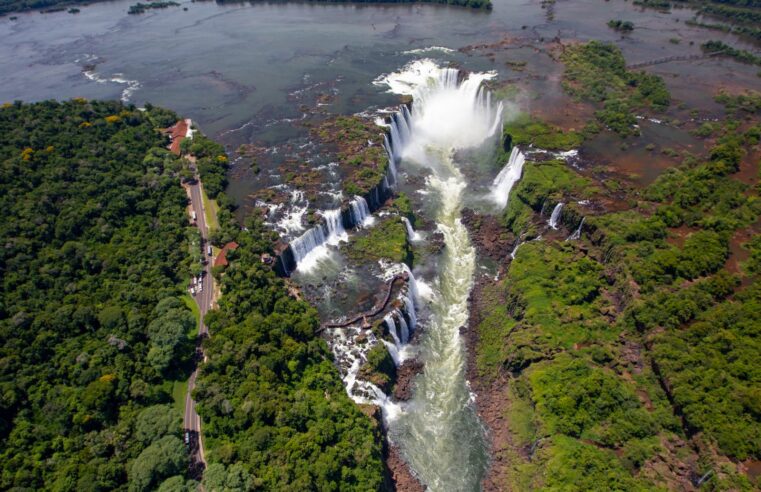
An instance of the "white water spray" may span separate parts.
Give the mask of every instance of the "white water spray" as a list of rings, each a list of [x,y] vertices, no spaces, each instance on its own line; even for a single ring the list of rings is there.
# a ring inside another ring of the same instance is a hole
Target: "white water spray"
[[[296,265],[298,270],[306,272],[314,270],[322,259],[328,256],[330,252],[327,246],[336,246],[342,241],[348,241],[348,236],[343,226],[340,208],[322,212],[323,223],[311,228],[290,243]]]
[[[431,172],[426,181],[426,192],[438,198],[436,222],[445,244],[438,277],[431,288],[426,283],[426,298],[430,300],[430,315],[419,346],[426,370],[418,379],[414,398],[390,425],[390,437],[400,448],[406,460],[430,491],[477,491],[488,460],[483,430],[473,409],[471,395],[465,377],[465,354],[459,330],[468,320],[468,299],[475,269],[475,252],[461,219],[462,196],[467,184],[453,157],[456,150],[478,147],[497,133],[502,121],[502,105],[492,105],[490,94],[481,85],[495,74],[472,73],[463,79],[457,69],[442,68],[429,59],[410,63],[403,71],[379,78],[375,83],[385,85],[394,93],[413,95],[412,111],[405,106],[392,120],[390,147],[392,159],[427,168]],[[409,295],[404,301],[411,328],[416,323],[415,304],[420,297],[417,286],[411,281]],[[404,334],[406,321],[402,315],[398,320],[402,330],[402,344],[409,333]]]
[[[559,202],[554,208],[549,219],[548,224],[553,230],[558,230],[558,223],[563,207],[563,203]]]
[[[491,198],[500,208],[504,208],[507,204],[510,192],[515,183],[520,179],[525,161],[525,156],[517,147],[513,147],[508,162],[503,168],[494,180],[491,189]]]
[[[581,234],[583,226],[585,219],[585,217],[583,217],[578,227],[566,240],[567,241],[572,240],[576,240],[580,239]]]
[[[350,203],[352,217],[357,227],[370,227],[375,223],[375,219],[370,212],[367,201],[362,196],[355,196]]]
[[[401,217],[402,221],[405,225],[407,232],[407,237],[410,242],[417,242],[422,239],[420,233],[416,232],[412,225],[407,217]]]

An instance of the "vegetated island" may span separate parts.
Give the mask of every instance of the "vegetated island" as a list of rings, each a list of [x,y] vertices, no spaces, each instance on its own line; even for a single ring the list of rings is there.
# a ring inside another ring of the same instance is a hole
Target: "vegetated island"
[[[147,10],[154,9],[163,9],[174,6],[180,6],[180,4],[176,2],[172,1],[156,1],[158,2],[144,3],[139,2],[129,7],[128,14],[132,15],[145,13]]]
[[[188,161],[168,151],[164,129],[178,120],[175,114],[147,104],[145,111],[118,103],[76,99],[68,102],[14,103],[0,106],[0,199],[7,215],[2,227],[3,302],[0,306],[0,447],[3,460],[0,481],[1,489],[110,490],[195,490],[199,484],[191,478],[181,425],[186,380],[193,366],[197,322],[185,291],[197,256],[192,246],[199,232],[189,224],[187,198],[179,183],[188,175]],[[213,335],[205,350],[207,357],[195,396],[201,414],[209,467],[203,477],[206,490],[287,490],[319,484],[321,488],[379,489],[384,480],[378,425],[349,400],[324,342],[315,333],[318,323],[314,309],[288,295],[284,284],[262,261],[262,255],[271,253],[272,236],[252,217],[244,231],[234,222],[230,203],[222,193],[226,163],[224,148],[199,134],[182,146],[195,155],[209,194],[219,205],[219,227],[211,239],[216,247],[233,240],[242,247],[227,252],[227,265],[213,270],[222,284],[221,306],[206,319]]]

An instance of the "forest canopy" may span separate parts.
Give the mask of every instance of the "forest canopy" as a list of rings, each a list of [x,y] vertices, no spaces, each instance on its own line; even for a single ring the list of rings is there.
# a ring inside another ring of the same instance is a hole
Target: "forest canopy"
[[[166,111],[138,111],[134,106],[77,99],[72,101],[4,104],[0,109],[0,201],[6,216],[0,225],[2,290],[0,310],[0,489],[121,490],[146,490],[156,488],[166,477],[185,474],[187,453],[181,439],[181,415],[171,399],[172,380],[185,380],[194,345],[190,335],[196,320],[179,297],[188,268],[186,198],[179,181],[180,160],[165,149],[166,139],[153,120],[166,120]]]

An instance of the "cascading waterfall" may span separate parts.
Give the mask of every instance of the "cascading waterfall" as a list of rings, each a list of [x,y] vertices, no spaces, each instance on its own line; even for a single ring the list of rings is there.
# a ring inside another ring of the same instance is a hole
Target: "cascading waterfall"
[[[397,310],[394,311],[398,318],[400,326],[401,336],[401,340],[402,344],[407,344],[409,341],[409,336],[410,334],[408,325],[401,311]]]
[[[350,203],[352,217],[355,224],[360,227],[367,227],[371,226],[376,222],[370,211],[367,201],[362,196],[355,196]]]
[[[401,356],[399,351],[399,347],[396,344],[383,340],[383,342],[392,358],[396,366],[399,366],[401,362]]]
[[[315,268],[321,259],[325,257],[329,252],[327,245],[336,245],[342,241],[346,241],[348,237],[342,223],[340,208],[322,212],[323,223],[316,226],[308,230],[303,234],[291,242],[290,246],[298,269],[305,271],[309,271]]]
[[[566,240],[567,241],[572,240],[576,240],[580,239],[581,234],[585,218],[586,217],[582,217],[582,219],[578,227]]]
[[[519,180],[522,174],[522,169],[525,162],[525,156],[517,147],[513,147],[508,162],[503,168],[494,180],[491,189],[491,198],[500,208],[504,208],[507,204],[510,192],[515,183]]]
[[[387,86],[392,92],[414,96],[411,112],[405,105],[391,121],[391,158],[427,168],[432,173],[426,180],[427,190],[439,199],[436,220],[438,230],[443,234],[445,246],[435,284],[436,294],[430,296],[430,314],[420,344],[420,351],[426,370],[418,377],[414,399],[400,411],[394,407],[394,417],[387,416],[390,439],[398,445],[407,462],[430,491],[478,491],[488,460],[487,448],[483,429],[472,406],[472,398],[465,377],[465,353],[458,329],[467,323],[469,294],[475,270],[475,252],[461,219],[462,195],[467,184],[453,157],[456,150],[480,146],[496,133],[502,122],[502,104],[493,106],[490,95],[481,84],[495,74],[473,73],[461,79],[459,70],[439,67],[433,60],[417,60],[398,72],[379,78],[375,84]],[[415,319],[412,315],[418,296],[412,278],[405,306],[412,325]],[[403,344],[406,321],[400,316]],[[386,321],[390,332],[393,326]]]
[[[521,245],[522,243],[519,238],[516,242],[514,247],[510,255],[511,259],[515,259],[519,248]]]
[[[411,242],[417,242],[421,240],[421,234],[415,231],[412,225],[407,217],[400,217],[405,225],[407,232],[408,240]]]
[[[563,203],[559,202],[554,208],[552,212],[548,223],[550,227],[554,230],[558,230],[558,222],[562,211]]]

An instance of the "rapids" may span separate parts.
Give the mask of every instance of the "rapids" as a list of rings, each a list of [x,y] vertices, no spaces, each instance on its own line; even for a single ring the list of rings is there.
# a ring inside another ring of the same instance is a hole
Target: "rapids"
[[[481,84],[494,75],[487,73],[470,73],[464,77],[457,69],[439,67],[433,60],[419,60],[408,65],[401,71],[379,78],[375,83],[387,86],[391,92],[413,96],[411,111],[406,106],[392,119],[391,142],[387,147],[393,160],[402,162],[402,166],[418,166],[428,171],[425,191],[436,199],[435,214],[436,227],[443,234],[445,246],[436,277],[430,286],[432,291],[427,297],[430,314],[420,341],[420,355],[425,365],[424,372],[417,378],[415,396],[400,409],[395,406],[393,418],[387,418],[390,439],[397,445],[414,472],[430,491],[465,491],[478,490],[488,462],[488,454],[484,432],[473,407],[473,399],[465,377],[466,355],[459,330],[468,320],[468,296],[472,287],[476,261],[475,250],[461,221],[463,196],[468,184],[458,166],[456,150],[476,148],[490,142],[502,123],[502,104],[492,104],[490,93]]]

